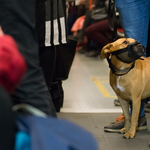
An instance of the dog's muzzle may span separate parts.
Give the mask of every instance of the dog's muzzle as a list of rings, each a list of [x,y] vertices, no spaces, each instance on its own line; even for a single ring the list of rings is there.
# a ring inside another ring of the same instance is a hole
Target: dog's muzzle
[[[144,46],[141,44],[136,42],[134,43],[129,44],[126,48],[121,49],[114,52],[111,52],[111,54],[116,56],[119,60],[125,63],[129,63],[133,62],[138,59],[144,54],[145,50]]]

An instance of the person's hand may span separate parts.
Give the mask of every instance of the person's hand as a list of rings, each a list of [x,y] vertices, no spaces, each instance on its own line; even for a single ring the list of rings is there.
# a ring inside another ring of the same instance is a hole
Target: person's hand
[[[3,30],[2,29],[0,25],[0,36],[3,36],[4,34]]]

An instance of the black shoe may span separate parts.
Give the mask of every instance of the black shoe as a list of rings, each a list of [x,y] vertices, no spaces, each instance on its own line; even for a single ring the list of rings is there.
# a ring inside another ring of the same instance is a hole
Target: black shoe
[[[118,99],[114,99],[114,102],[115,106],[121,106],[119,100]]]
[[[80,42],[83,42],[84,40],[84,34],[83,30],[79,30],[75,36],[73,37]]]
[[[86,55],[88,57],[95,57],[100,56],[100,54],[99,50],[93,50],[89,51]]]
[[[118,117],[115,122],[111,123],[107,126],[104,127],[104,131],[107,132],[115,132],[113,133],[118,132],[124,127],[124,116],[123,115],[119,117]],[[135,130],[143,130],[147,129],[147,120],[145,114],[144,116],[139,118],[138,123],[137,129]]]
[[[85,53],[87,48],[85,47],[87,46],[82,46],[81,48],[80,46],[78,51],[80,54],[84,54]]]
[[[76,37],[72,35],[68,35],[67,39],[75,41],[79,42],[77,41],[79,41]]]
[[[68,39],[69,39],[80,42],[82,43],[84,40],[84,34],[81,32],[77,33],[77,34],[73,36],[74,35],[68,35]]]

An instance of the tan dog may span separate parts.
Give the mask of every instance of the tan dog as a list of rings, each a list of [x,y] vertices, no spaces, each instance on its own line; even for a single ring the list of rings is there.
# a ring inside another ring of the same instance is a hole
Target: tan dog
[[[141,102],[141,99],[146,99],[144,98],[150,97],[150,57],[141,59],[139,59],[126,63],[121,61],[119,57],[124,56],[124,54],[117,54],[116,52],[121,49],[127,48],[128,46],[129,45],[136,42],[134,39],[128,38],[122,38],[112,43],[108,44],[104,47],[103,48],[101,52],[101,58],[104,59],[109,57],[109,65],[113,65],[109,68],[111,68],[110,75],[110,84],[113,89],[118,97],[125,117],[125,124],[124,128],[119,132],[124,133],[124,137],[127,138],[132,138],[134,137],[136,132],[136,128],[138,124],[138,120]],[[134,47],[134,52],[140,54],[144,52],[144,50],[143,46],[137,44],[132,47],[133,49]],[[130,118],[129,109],[129,105],[128,100],[132,101],[132,115]],[[122,59],[125,61],[127,56]]]

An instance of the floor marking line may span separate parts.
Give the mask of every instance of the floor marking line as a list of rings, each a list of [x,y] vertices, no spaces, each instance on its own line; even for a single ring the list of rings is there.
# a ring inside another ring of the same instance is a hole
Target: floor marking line
[[[105,88],[100,81],[98,81],[96,77],[92,77],[93,82],[94,82],[99,89],[105,98],[106,97],[116,98],[116,96],[111,96],[107,90]]]

